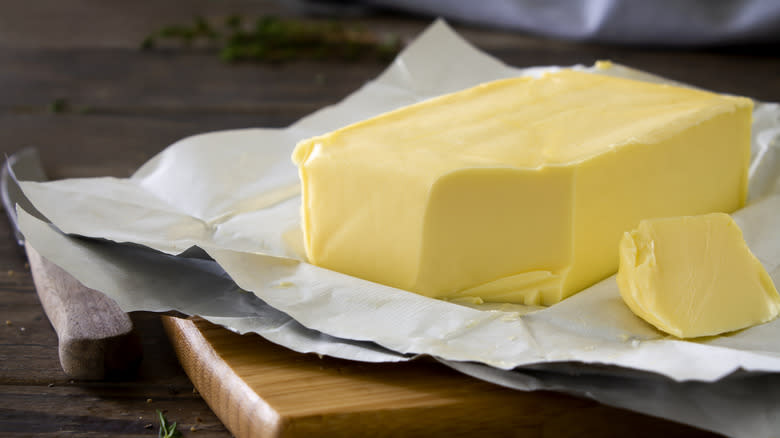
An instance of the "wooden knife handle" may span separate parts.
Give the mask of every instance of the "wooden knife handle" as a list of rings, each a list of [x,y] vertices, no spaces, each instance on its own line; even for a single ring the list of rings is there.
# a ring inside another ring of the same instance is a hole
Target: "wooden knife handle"
[[[59,358],[63,371],[72,378],[82,380],[121,379],[131,377],[137,369],[141,359],[142,351],[140,340],[128,315],[120,309],[116,302],[102,293],[86,287],[58,266],[44,258],[27,243],[26,249],[33,278],[40,301],[58,337]]]

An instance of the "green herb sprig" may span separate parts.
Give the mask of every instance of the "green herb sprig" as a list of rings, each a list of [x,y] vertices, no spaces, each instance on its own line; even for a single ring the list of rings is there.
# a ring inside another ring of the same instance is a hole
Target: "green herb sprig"
[[[54,99],[49,103],[48,108],[49,113],[63,113],[69,109],[69,104],[67,99],[58,97]]]
[[[56,114],[74,113],[81,114],[87,114],[92,112],[93,108],[87,105],[81,106],[76,106],[72,105],[67,98],[62,97],[58,97],[51,100],[47,106],[47,110],[49,113]]]
[[[281,62],[304,59],[349,61],[370,58],[385,62],[391,59],[401,50],[401,40],[395,34],[381,37],[364,29],[346,26],[338,21],[311,22],[266,16],[258,18],[251,23],[238,15],[233,15],[226,18],[222,26],[218,28],[213,26],[203,17],[196,17],[191,25],[167,26],[145,38],[141,44],[141,49],[155,49],[161,40],[176,42],[183,46],[190,47],[196,43],[217,48],[221,59],[227,62],[249,61],[266,62]]]
[[[157,410],[158,418],[159,416],[160,426],[158,434],[158,438],[178,438],[182,437],[181,432],[177,430],[177,424],[176,422],[169,424],[164,415],[160,410]]]

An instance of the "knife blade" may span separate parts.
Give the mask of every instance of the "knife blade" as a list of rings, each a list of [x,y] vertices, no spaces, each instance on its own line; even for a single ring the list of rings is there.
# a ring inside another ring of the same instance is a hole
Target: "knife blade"
[[[98,291],[88,288],[58,266],[42,257],[32,246],[26,243],[18,227],[16,205],[39,218],[44,217],[23,194],[18,181],[43,181],[47,179],[41,165],[38,151],[33,148],[26,148],[8,157],[0,173],[0,196],[18,244],[25,249],[38,297],[46,314],[58,337],[58,354],[62,369],[70,378],[82,380],[107,380],[131,378],[140,364],[142,353],[140,339],[128,314],[122,311],[115,301]]]

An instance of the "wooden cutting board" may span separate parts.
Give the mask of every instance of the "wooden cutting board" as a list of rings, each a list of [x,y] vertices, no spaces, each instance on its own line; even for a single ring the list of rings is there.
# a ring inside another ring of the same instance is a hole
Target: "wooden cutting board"
[[[163,323],[184,369],[204,399],[229,430],[237,437],[431,437],[496,436],[537,437],[714,436],[694,428],[602,405],[593,401],[550,392],[524,392],[507,389],[460,374],[436,362],[426,359],[397,364],[370,364],[297,353],[269,342],[256,335],[239,335],[198,318],[182,319],[165,316]]]

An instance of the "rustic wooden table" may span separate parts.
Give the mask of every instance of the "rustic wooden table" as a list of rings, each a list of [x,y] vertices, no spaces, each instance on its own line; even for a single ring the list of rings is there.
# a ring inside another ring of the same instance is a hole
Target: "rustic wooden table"
[[[380,62],[297,61],[283,64],[224,64],[213,51],[178,49],[140,51],[139,44],[147,34],[168,24],[189,22],[194,15],[221,20],[235,11],[251,18],[266,14],[301,17],[301,8],[265,0],[196,0],[182,4],[172,1],[83,0],[22,2],[2,0],[0,18],[0,152],[7,155],[25,146],[38,146],[50,178],[110,176],[125,177],[160,150],[181,137],[205,131],[258,126],[281,127],[321,107],[338,101],[385,68]],[[187,435],[206,437],[230,435],[198,395],[178,364],[156,315],[132,315],[143,337],[145,356],[136,380],[94,383],[70,381],[59,368],[56,337],[38,302],[22,250],[16,246],[8,226],[0,226],[0,435],[136,436],[157,434],[156,409],[165,410]],[[767,101],[780,101],[780,60],[769,47],[744,47],[714,50],[663,50],[576,44],[455,25],[456,29],[477,46],[516,66],[585,63],[608,59],[713,90],[744,95]],[[406,41],[428,26],[430,19],[386,14],[345,18],[347,25],[359,24],[378,32],[393,32]],[[61,98],[62,111],[52,111],[52,104]]]

